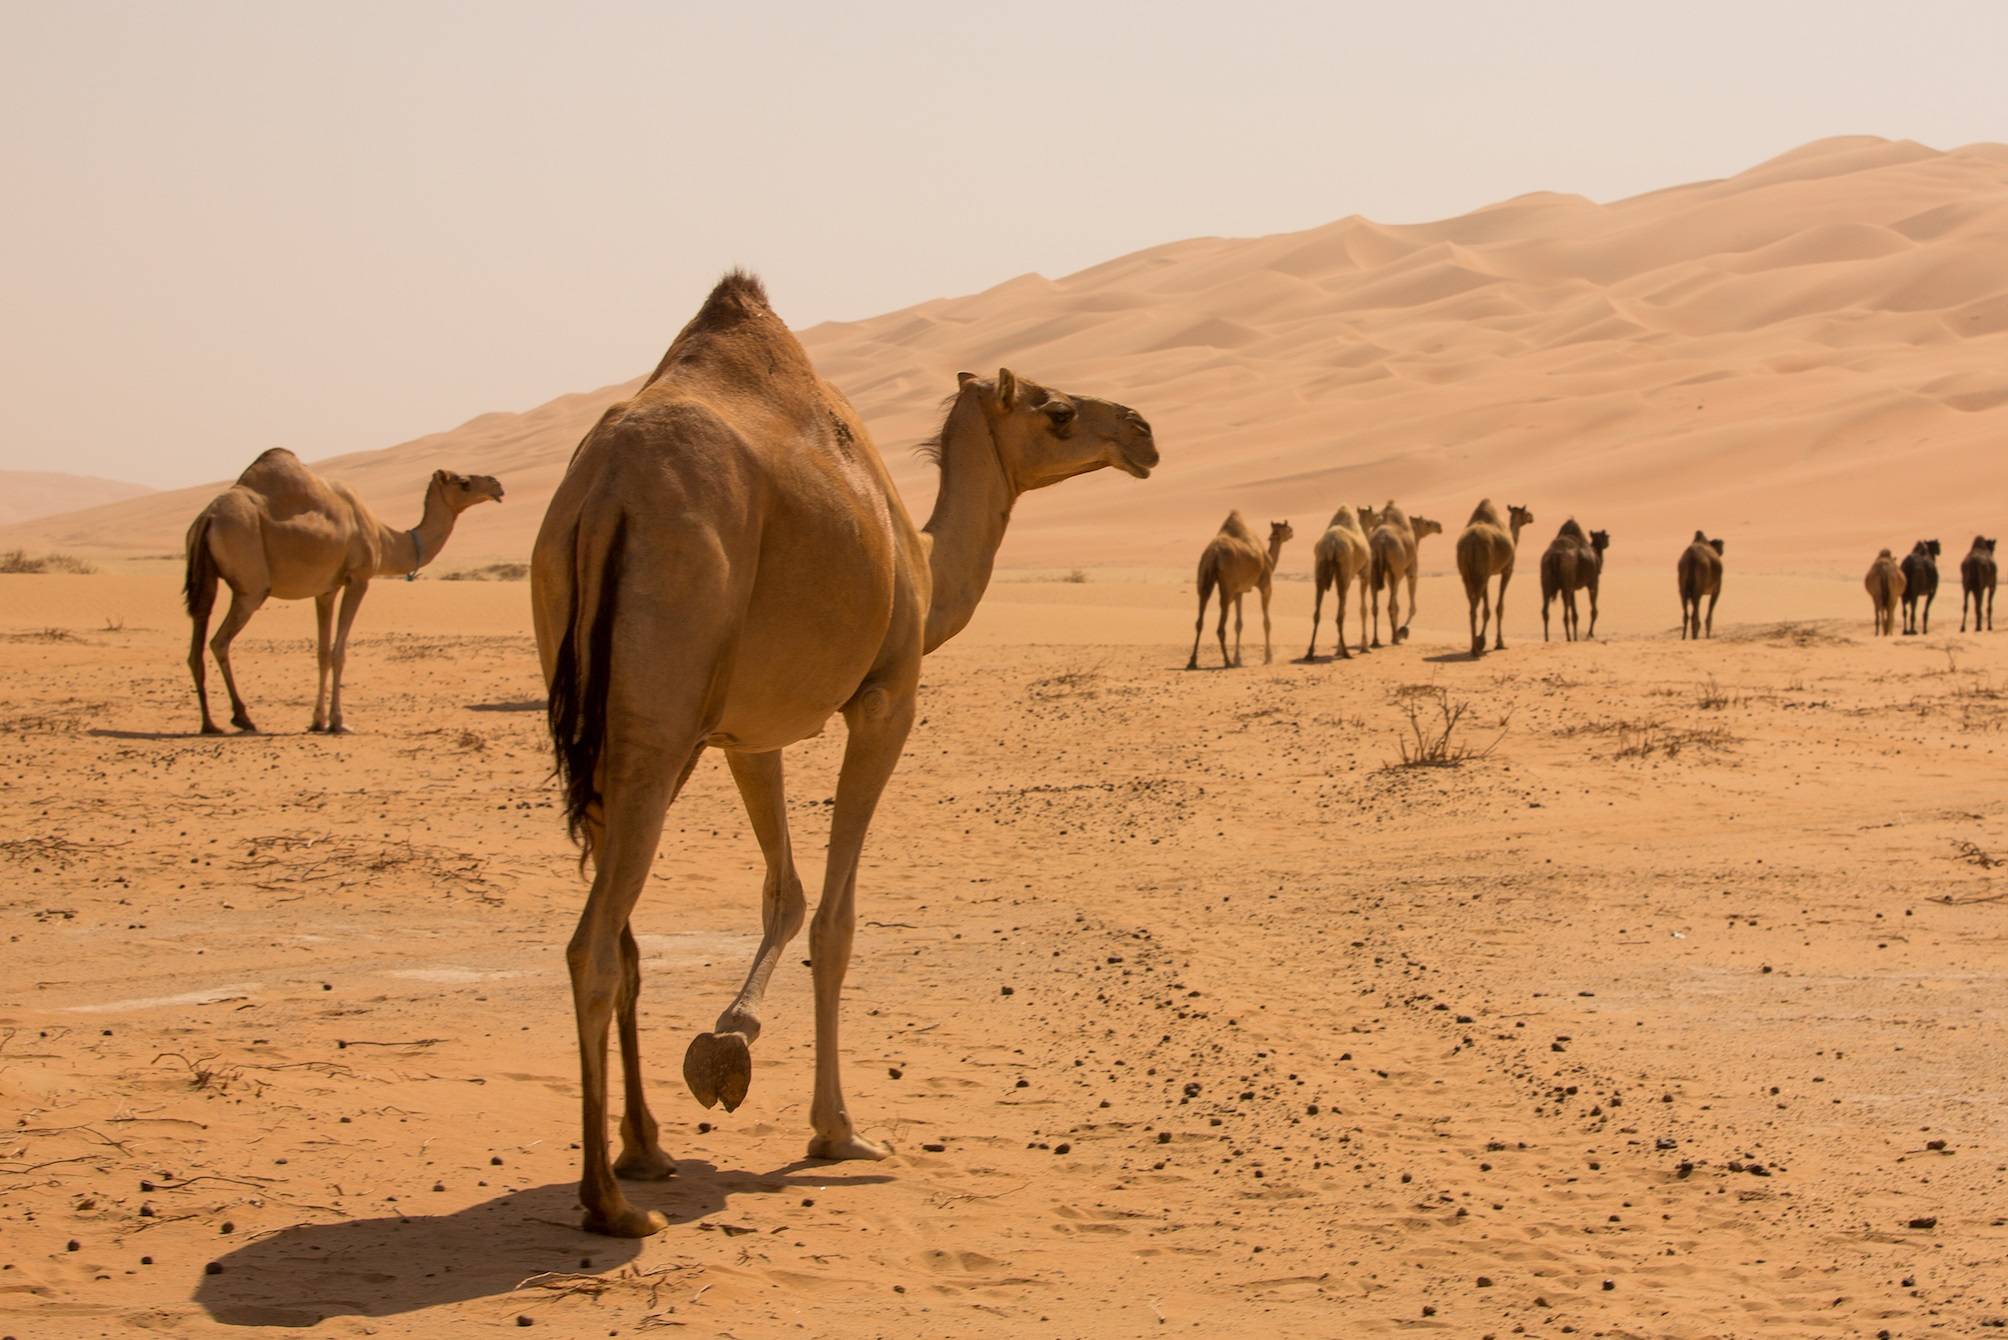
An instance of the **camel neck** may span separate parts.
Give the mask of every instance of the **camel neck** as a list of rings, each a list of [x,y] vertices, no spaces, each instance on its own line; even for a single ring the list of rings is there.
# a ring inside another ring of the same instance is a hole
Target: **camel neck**
[[[428,490],[422,517],[418,525],[407,530],[397,530],[378,524],[378,550],[380,557],[376,576],[400,576],[414,573],[438,556],[454,527],[456,515],[435,490]]]
[[[1273,572],[1277,564],[1284,541],[1280,536],[1272,535],[1268,548],[1267,563],[1269,570]]]
[[[966,627],[985,591],[1018,493],[1008,477],[989,424],[975,395],[964,393],[950,413],[940,441],[940,482],[934,509],[922,530],[930,542],[931,596],[923,645],[929,653]]]

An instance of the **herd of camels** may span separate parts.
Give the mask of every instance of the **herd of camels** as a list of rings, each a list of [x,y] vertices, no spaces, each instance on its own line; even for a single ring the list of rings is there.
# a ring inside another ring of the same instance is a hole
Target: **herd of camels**
[[[530,576],[535,636],[548,693],[547,719],[568,827],[593,878],[568,950],[582,1079],[581,1201],[587,1230],[630,1238],[661,1231],[666,1217],[631,1204],[620,1182],[673,1174],[644,1094],[637,1015],[641,957],[628,921],[647,881],[669,809],[707,747],[722,750],[765,858],[761,939],[742,989],[684,1054],[683,1078],[700,1103],[735,1109],[748,1093],[765,988],[808,911],[789,833],[781,750],[816,734],[839,712],[847,724],[821,899],[810,923],[815,1055],[809,1158],[881,1160],[890,1150],[860,1133],[842,1092],[838,999],[852,950],[858,859],[877,803],[914,723],[922,659],[966,626],[983,594],[1018,497],[1104,467],[1147,479],[1160,457],[1149,423],[1133,408],[1014,376],[960,374],[939,433],[926,447],[941,476],[932,515],[916,528],[857,413],[816,371],[754,277],[735,271],[720,281],[635,396],[609,408],[577,447],[535,539]],[[378,522],[351,490],[313,475],[289,451],[272,450],[202,511],[187,532],[185,601],[193,626],[189,658],[205,733],[215,732],[205,684],[204,638],[220,581],[233,601],[210,646],[221,668],[237,728],[255,729],[230,669],[230,643],[267,598],[316,600],[320,681],[311,730],[342,732],[341,680],[351,626],[371,579],[412,574],[438,556],[464,510],[504,496],[494,477],[435,473],[417,526],[401,531]],[[1389,505],[1339,509],[1315,547],[1314,650],[1325,590],[1336,591],[1340,658],[1349,589],[1361,595],[1361,649],[1380,645],[1379,595],[1387,591],[1391,641],[1404,641],[1416,606],[1419,543],[1443,527]],[[1241,599],[1259,590],[1268,659],[1271,577],[1291,526],[1274,522],[1265,547],[1235,512],[1204,551],[1193,661],[1209,596],[1219,593],[1221,656],[1238,665]],[[1470,606],[1472,656],[1503,647],[1504,597],[1529,509],[1480,503],[1454,546]],[[1559,594],[1565,638],[1593,636],[1606,535],[1567,521],[1542,557],[1543,627]],[[1697,534],[1678,562],[1684,638],[1706,636],[1721,588],[1723,543]],[[1934,541],[1897,565],[1884,550],[1868,580],[1882,632],[1897,602],[1936,595]],[[1995,542],[1978,538],[1961,571],[1977,616],[1983,592],[1991,628]],[[616,1159],[607,1131],[608,1031],[616,1022],[625,1088]],[[1590,628],[1580,631],[1576,592],[1589,592]],[[1236,643],[1228,657],[1227,603],[1235,605]]]

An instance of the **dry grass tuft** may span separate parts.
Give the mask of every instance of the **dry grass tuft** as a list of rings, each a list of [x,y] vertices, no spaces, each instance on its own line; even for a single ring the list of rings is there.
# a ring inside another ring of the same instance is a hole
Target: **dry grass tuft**
[[[1410,685],[1398,687],[1394,692],[1408,724],[1408,736],[1396,732],[1401,761],[1387,766],[1405,768],[1428,767],[1453,767],[1489,757],[1500,744],[1509,727],[1511,713],[1501,720],[1499,732],[1489,743],[1475,745],[1456,737],[1469,712],[1470,704],[1453,702],[1447,691],[1435,686]]]
[[[60,553],[41,555],[29,555],[21,547],[0,553],[0,574],[22,575],[27,574],[50,574],[91,575],[99,571],[94,564],[71,555]]]
[[[512,582],[526,580],[529,574],[529,564],[520,562],[496,562],[475,568],[458,570],[442,574],[438,579],[444,581],[489,581]]]

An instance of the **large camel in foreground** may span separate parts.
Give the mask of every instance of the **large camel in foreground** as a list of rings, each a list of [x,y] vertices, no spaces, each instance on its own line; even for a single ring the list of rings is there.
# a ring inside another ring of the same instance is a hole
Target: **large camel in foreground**
[[[1314,611],[1310,642],[1304,660],[1313,659],[1324,594],[1328,588],[1336,588],[1335,626],[1337,634],[1337,658],[1350,659],[1344,634],[1348,592],[1357,583],[1360,596],[1361,650],[1366,651],[1368,532],[1375,523],[1375,514],[1370,507],[1357,511],[1349,505],[1340,505],[1314,547]]]
[[[1682,639],[1700,639],[1704,634],[1701,600],[1707,597],[1706,635],[1712,638],[1712,616],[1721,591],[1724,567],[1723,558],[1725,544],[1722,539],[1710,539],[1698,529],[1677,562],[1677,580],[1682,606]]]
[[[1410,624],[1418,608],[1419,544],[1422,539],[1442,532],[1441,523],[1420,516],[1410,517],[1391,500],[1379,513],[1379,523],[1371,531],[1369,542],[1371,553],[1370,585],[1373,605],[1373,647],[1379,647],[1379,599],[1382,589],[1387,591],[1392,643],[1399,644],[1408,638]],[[1399,609],[1396,584],[1405,578],[1409,594],[1408,619],[1404,620]]]
[[[1594,638],[1601,573],[1605,552],[1609,545],[1609,533],[1599,530],[1586,534],[1575,518],[1568,518],[1541,558],[1543,641],[1549,641],[1551,605],[1557,595],[1561,596],[1565,640],[1576,641],[1583,637]],[[1590,609],[1590,626],[1586,635],[1581,630],[1576,591],[1588,590]]]
[[[320,478],[284,448],[261,453],[232,487],[216,497],[197,516],[186,534],[185,604],[193,625],[188,661],[198,694],[202,734],[220,734],[209,711],[203,643],[220,579],[232,590],[232,604],[211,643],[231,701],[233,724],[247,733],[256,729],[234,681],[229,646],[267,598],[316,600],[319,678],[311,731],[345,732],[341,695],[347,644],[355,615],[373,577],[409,575],[437,557],[463,511],[479,502],[503,499],[503,487],[494,477],[460,475],[439,469],[427,485],[420,524],[406,531],[382,525],[348,486]],[[342,596],[337,627],[335,596]]]
[[[1872,601],[1873,631],[1875,636],[1888,636],[1894,634],[1899,604],[1905,592],[1906,582],[1902,569],[1888,548],[1881,550],[1866,575],[1864,585]]]
[[[1968,554],[1961,562],[1962,594],[1962,619],[1960,632],[1966,631],[1966,612],[1969,599],[1972,605],[1976,632],[1982,631],[1982,596],[1986,596],[1985,629],[1992,631],[1992,606],[1997,587],[1998,573],[1995,557],[1996,539],[1975,536]]]
[[[881,1159],[889,1150],[859,1134],[840,1088],[838,1009],[852,945],[856,872],[866,830],[914,720],[921,659],[967,624],[984,590],[1015,501],[1022,493],[1109,466],[1143,479],[1159,460],[1148,423],[1124,405],[1050,389],[1002,370],[994,380],[963,374],[936,445],[940,488],[927,526],[916,531],[861,421],[838,390],[821,380],[755,278],[736,272],[721,280],[634,399],[612,406],[579,446],[551,501],[532,554],[533,614],[569,828],[595,869],[590,893],[568,949],[583,1080],[582,1199],[586,1229],[632,1238],[661,1230],[665,1216],[630,1205],[615,1177],[664,1178],[674,1171],[642,1092],[636,1016],[640,955],[628,921],[651,870],[668,809],[708,745],[723,750],[766,858],[761,943],[739,996],[687,1050],[683,1075],[699,1102],[735,1108],[748,1091],[765,987],[806,912],[787,827],[781,751],[843,713],[848,734],[834,806],[822,898],[811,927],[816,1053],[810,1158]],[[606,1122],[606,1034],[616,1014],[626,1084],[620,1161],[610,1163]]]
[[[1943,550],[1939,540],[1918,540],[1900,565],[1904,578],[1902,604],[1905,635],[1928,635],[1929,614],[1939,585],[1937,560]],[[1921,599],[1924,604],[1921,613],[1917,605]]]
[[[1520,531],[1535,519],[1529,509],[1509,504],[1508,516],[1503,518],[1489,497],[1478,505],[1456,543],[1457,563],[1468,597],[1472,655],[1476,659],[1484,654],[1485,625],[1480,618],[1480,605],[1484,602],[1485,618],[1495,629],[1495,650],[1503,650],[1504,596],[1513,571]],[[1487,581],[1496,574],[1499,579],[1496,607],[1490,597]]]
[[[1220,598],[1218,637],[1225,667],[1241,666],[1242,600],[1250,589],[1258,590],[1261,600],[1266,664],[1272,661],[1270,605],[1274,570],[1282,545],[1295,535],[1288,521],[1271,522],[1267,550],[1260,546],[1238,510],[1231,512],[1202,554],[1198,569],[1198,615],[1195,621],[1195,638],[1187,670],[1198,669],[1197,657],[1207,603],[1217,585]],[[1231,657],[1227,650],[1226,631],[1229,604],[1234,608],[1235,642]]]

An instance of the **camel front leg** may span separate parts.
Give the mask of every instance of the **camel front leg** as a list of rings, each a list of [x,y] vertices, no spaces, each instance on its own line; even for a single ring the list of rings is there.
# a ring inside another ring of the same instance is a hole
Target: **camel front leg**
[[[1371,641],[1364,644],[1365,649],[1379,649],[1382,645],[1379,634],[1380,614],[1380,587],[1373,587],[1371,595],[1372,615],[1372,634]],[[1391,581],[1387,585],[1391,609],[1393,600],[1393,585]]]
[[[1417,596],[1419,575],[1417,571],[1419,561],[1410,568],[1406,577],[1410,599],[1407,609],[1408,613],[1407,621],[1402,624],[1396,635],[1397,641],[1406,641],[1410,633],[1410,629],[1419,609],[1419,604]]]
[[[749,1089],[752,1064],[750,1047],[762,1032],[758,1012],[781,953],[802,927],[806,909],[805,896],[794,865],[787,823],[782,758],[780,751],[753,754],[727,751],[726,757],[766,861],[762,898],[763,936],[747,979],[731,1005],[718,1017],[713,1031],[695,1036],[685,1054],[684,1075],[691,1092],[706,1108],[721,1101],[728,1112],[737,1109]]]
[[[309,732],[324,732],[327,728],[327,708],[332,658],[332,635],[335,607],[335,592],[331,591],[315,597],[317,628],[317,688],[314,712],[309,728]]]
[[[1264,665],[1273,663],[1273,657],[1271,633],[1271,618],[1270,609],[1272,590],[1270,583],[1266,581],[1260,586],[1261,609],[1264,638]]]
[[[1351,659],[1346,642],[1346,616],[1348,605],[1348,582],[1341,577],[1335,581],[1335,601],[1336,605],[1335,618],[1336,648],[1335,655],[1341,659]]]
[[[1493,649],[1503,651],[1504,606],[1506,590],[1512,574],[1510,568],[1500,574],[1498,596],[1492,612],[1493,625],[1495,639]]]
[[[914,694],[911,685],[893,698],[882,688],[867,689],[846,712],[849,734],[836,794],[823,894],[810,929],[816,1024],[816,1078],[810,1118],[815,1132],[807,1150],[810,1159],[883,1159],[891,1150],[858,1134],[841,1090],[839,1012],[841,991],[851,954],[855,922],[855,887],[859,856],[879,798],[898,761],[913,720]]]
[[[332,734],[346,733],[341,698],[348,642],[355,617],[368,588],[368,581],[364,578],[351,578],[344,588],[340,605],[337,630],[331,659],[332,685],[327,730]]]
[[[623,1064],[624,1106],[620,1129],[623,1151],[612,1167],[617,1177],[641,1180],[663,1180],[674,1174],[674,1163],[660,1147],[658,1126],[647,1105],[639,1054],[638,1000],[641,980],[639,947],[629,924],[623,924],[619,937],[622,977],[616,1000],[617,1029]]]
[[[211,649],[219,664],[232,707],[232,722],[242,731],[256,733],[256,728],[248,715],[248,710],[236,686],[229,656],[231,643],[268,596],[268,590],[247,591],[234,589],[231,607],[211,642]]]
[[[1587,639],[1594,640],[1598,615],[1599,582],[1593,581],[1588,588],[1590,611],[1590,622]]]
[[[1197,656],[1203,632],[1203,624],[1211,587],[1203,578],[1200,584],[1198,603],[1198,612],[1195,622],[1195,634],[1192,650],[1187,669],[1195,671],[1198,667]],[[1224,618],[1224,600],[1223,602],[1223,620]]]
[[[1554,592],[1543,589],[1542,614],[1543,639],[1544,643],[1550,641],[1550,607],[1554,599]],[[1565,638],[1567,633],[1566,612],[1566,607],[1564,612]]]
[[[1935,600],[1935,589],[1926,595],[1921,616],[1920,635],[1928,636],[1929,630],[1929,619],[1932,606]]]
[[[1719,589],[1710,595],[1706,620],[1706,636],[1712,639],[1712,622],[1714,609],[1719,598]],[[1697,620],[1699,623],[1699,603],[1697,599]]]
[[[1398,645],[1403,641],[1404,633],[1401,610],[1398,597],[1398,579],[1390,578],[1387,583],[1387,609],[1390,630],[1389,639],[1391,645]]]
[[[1243,664],[1242,655],[1243,607],[1246,592],[1236,595],[1233,603],[1234,611],[1234,651],[1232,663],[1237,668]]]
[[[1475,592],[1467,586],[1468,619],[1471,641],[1471,653],[1474,658],[1482,656],[1484,649],[1484,629],[1480,623],[1480,606],[1486,595],[1485,587],[1481,586]]]

